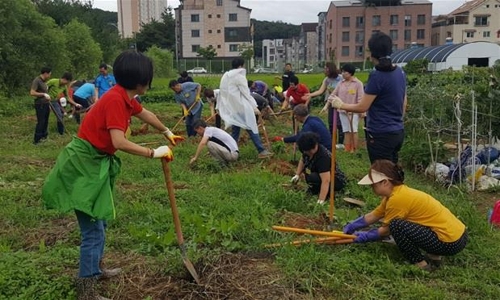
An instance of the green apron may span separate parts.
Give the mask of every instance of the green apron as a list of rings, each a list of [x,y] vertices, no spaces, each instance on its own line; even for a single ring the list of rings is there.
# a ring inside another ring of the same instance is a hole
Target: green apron
[[[42,197],[44,206],[49,209],[56,209],[62,212],[67,212],[75,210],[81,211],[98,220],[110,220],[116,217],[113,194],[116,177],[120,173],[121,163],[119,158],[113,155],[104,154],[96,149],[88,142],[82,139],[75,137],[62,151],[57,158],[56,163],[46,179],[42,191]]]

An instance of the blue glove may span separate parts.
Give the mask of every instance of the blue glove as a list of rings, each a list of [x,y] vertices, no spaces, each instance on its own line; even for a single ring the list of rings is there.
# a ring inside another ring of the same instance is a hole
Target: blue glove
[[[356,239],[355,238],[354,243],[363,243],[375,241],[380,239],[379,232],[378,234],[378,229],[372,229],[372,230],[353,233],[357,236]]]
[[[349,223],[343,228],[343,232],[346,234],[351,234],[357,230],[368,226],[367,222],[365,221],[364,216],[362,216],[357,219]]]

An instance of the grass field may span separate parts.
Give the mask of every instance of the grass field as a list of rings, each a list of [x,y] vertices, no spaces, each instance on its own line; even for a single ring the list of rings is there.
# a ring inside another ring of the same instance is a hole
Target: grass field
[[[192,168],[187,164],[195,151],[198,139],[189,139],[174,148],[175,158],[171,166],[181,220],[190,259],[194,262],[201,277],[202,285],[194,284],[186,273],[177,245],[160,161],[119,153],[124,166],[117,182],[117,219],[109,223],[105,255],[107,265],[124,267],[124,273],[118,278],[102,282],[101,295],[116,299],[498,299],[500,294],[500,234],[486,223],[486,207],[498,195],[490,194],[466,194],[455,188],[447,190],[407,171],[408,184],[432,194],[449,208],[468,226],[471,241],[463,252],[446,260],[442,268],[432,273],[426,273],[405,262],[395,246],[383,243],[360,245],[307,245],[300,247],[288,246],[269,249],[266,244],[287,242],[299,237],[272,231],[271,225],[301,226],[323,230],[328,223],[324,218],[328,206],[316,206],[316,198],[307,198],[303,190],[287,186],[294,171],[292,146],[271,145],[276,154],[270,159],[258,160],[256,150],[243,133],[240,143],[240,160],[229,169],[222,170],[204,154]],[[30,98],[18,98],[0,104],[2,114],[0,140],[0,299],[75,299],[72,281],[78,270],[79,232],[74,215],[64,215],[41,207],[41,187],[59,152],[71,139],[77,128],[73,120],[65,119],[69,133],[59,137],[55,128],[55,118],[51,116],[48,141],[35,147],[31,144],[35,120]],[[338,151],[338,162],[350,180],[347,189],[335,199],[335,226],[338,230],[348,221],[376,207],[380,200],[367,188],[355,184],[367,171],[370,162],[363,148],[358,156]],[[145,104],[170,127],[181,117],[179,108],[172,104]],[[270,136],[291,134],[290,116],[283,116],[265,123]],[[130,137],[135,142],[165,142],[159,134],[151,133]],[[364,200],[368,205],[363,208],[352,207],[341,199],[346,196]],[[322,74],[304,76],[304,82],[321,82]],[[169,80],[155,80],[154,87],[160,86]],[[215,84],[218,79],[209,77],[205,84]],[[267,76],[260,78],[271,84],[273,79]],[[134,120],[133,129],[139,129],[140,123]]]

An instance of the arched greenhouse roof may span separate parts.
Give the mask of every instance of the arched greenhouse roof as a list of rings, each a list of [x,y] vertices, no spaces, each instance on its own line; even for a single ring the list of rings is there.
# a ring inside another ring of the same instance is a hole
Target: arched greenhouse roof
[[[393,63],[406,63],[413,60],[426,59],[430,62],[437,63],[441,62],[445,62],[448,57],[457,49],[463,46],[471,43],[463,43],[459,44],[451,44],[447,45],[433,46],[421,48],[407,49],[400,51],[396,52],[392,54],[391,59]]]

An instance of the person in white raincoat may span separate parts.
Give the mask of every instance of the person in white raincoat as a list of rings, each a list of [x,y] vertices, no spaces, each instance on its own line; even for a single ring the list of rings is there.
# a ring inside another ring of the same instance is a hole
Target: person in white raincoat
[[[259,158],[269,157],[273,154],[264,148],[259,135],[257,123],[255,115],[260,114],[255,100],[251,95],[247,85],[246,72],[244,65],[244,60],[241,58],[235,58],[232,62],[232,69],[224,74],[220,83],[220,94],[217,103],[217,108],[221,117],[225,124],[226,129],[232,125],[232,132],[231,136],[238,142],[241,127],[246,130],[259,153]]]

